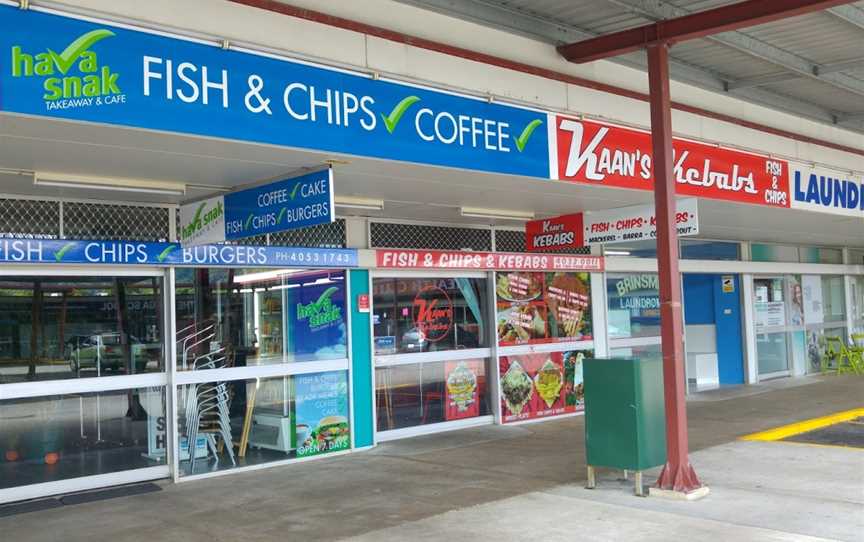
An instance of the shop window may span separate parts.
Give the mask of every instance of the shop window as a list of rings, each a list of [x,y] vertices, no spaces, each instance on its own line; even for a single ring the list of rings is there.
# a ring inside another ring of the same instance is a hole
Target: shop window
[[[754,243],[751,246],[751,260],[763,262],[799,262],[799,256],[798,247],[789,245],[766,244]]]
[[[608,310],[607,316],[609,339],[616,339],[660,336],[660,305],[658,275],[654,273],[644,273],[642,274],[608,274],[606,283]]]
[[[488,348],[487,332],[486,289],[486,279],[472,278],[406,278],[374,278],[373,283],[374,312],[373,316],[375,355],[430,352],[458,349]]]
[[[573,350],[568,351],[533,354],[500,356],[499,364],[502,422],[507,423],[531,420],[577,412],[584,407],[583,359],[594,356],[591,350]]]
[[[317,271],[297,269],[254,269],[181,268],[176,270],[176,306],[178,354],[178,370],[192,370],[201,353],[219,352],[220,367],[244,366],[337,359],[347,358],[346,301],[344,271]]]
[[[843,263],[843,255],[841,249],[813,247],[800,247],[800,261],[803,263],[841,264]]]
[[[584,401],[584,390],[582,378],[582,360],[591,354],[593,335],[591,304],[590,275],[586,273],[564,272],[502,272],[496,274],[497,334],[500,355],[498,362],[498,375],[501,394],[501,413],[503,423],[513,423],[573,413],[581,409]],[[561,343],[555,351],[527,354],[519,350],[519,346]]]
[[[468,419],[491,414],[488,375],[489,360],[485,358],[378,366],[376,372],[377,430],[382,431]]]
[[[854,325],[853,333],[860,333],[864,334],[864,276],[854,276],[851,281],[851,292],[852,306],[850,308]],[[864,338],[862,338],[860,346],[864,346]]]
[[[845,295],[844,277],[840,276],[823,276],[821,278],[821,282],[824,322],[845,322],[846,318]]]
[[[498,342],[500,346],[562,342],[589,341],[593,338],[589,273],[568,273],[510,272],[496,274],[497,324]]]
[[[139,277],[7,276],[2,279],[0,286],[0,383],[138,374],[164,371],[162,278],[158,277]]]
[[[166,436],[164,387],[8,400],[0,401],[0,450],[4,454],[0,465],[0,489],[165,465],[167,440]]]
[[[733,242],[726,242],[699,240],[681,239],[681,258],[686,259],[735,261],[740,259],[740,244]]]
[[[222,382],[210,382],[181,386],[178,390],[179,463],[181,476],[193,475],[349,450],[351,443],[347,373],[343,370],[280,377]]]
[[[604,255],[609,256],[620,256],[642,258],[657,258],[657,249],[655,240],[648,240],[646,241],[638,241],[622,243],[617,243],[613,245],[604,246]]]
[[[652,344],[648,345],[644,345],[610,349],[610,357],[617,358],[634,358],[642,360],[662,360],[662,346],[659,344]]]

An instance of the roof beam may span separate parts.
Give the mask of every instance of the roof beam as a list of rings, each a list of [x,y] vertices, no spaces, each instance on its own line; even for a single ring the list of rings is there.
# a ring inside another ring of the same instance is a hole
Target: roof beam
[[[580,63],[606,58],[642,49],[649,45],[661,43],[673,43],[690,40],[801,15],[848,3],[853,0],[785,0],[781,4],[775,0],[746,0],[741,2],[699,12],[694,12],[642,26],[559,47],[559,52],[570,61]]]
[[[831,14],[861,29],[864,29],[864,10],[851,5],[846,5],[842,6],[838,6],[827,10]]]
[[[837,124],[846,124],[860,121],[864,121],[864,111],[859,112],[842,115],[838,115],[836,120]]]
[[[819,73],[819,65],[798,56],[784,49],[767,44],[741,32],[724,32],[726,33],[703,36],[707,39],[727,46],[749,55],[774,64],[791,72],[826,83],[853,93],[864,96],[864,81],[841,73]],[[686,18],[711,13],[715,10],[694,13],[661,0],[606,0],[611,3],[627,9],[632,13],[657,21],[656,25],[665,25],[672,19],[686,22]],[[783,9],[795,7],[807,1],[805,0],[786,0],[782,3],[771,0],[757,0],[775,8],[781,5]],[[744,6],[756,0],[751,0],[725,7]],[[846,3],[850,0],[835,0],[833,4]],[[825,6],[826,2],[817,2]],[[636,29],[624,32],[632,32]],[[808,2],[813,4],[814,0]]]
[[[790,81],[802,78],[803,76],[797,73],[787,72],[776,73],[744,78],[728,82],[726,89],[729,91],[745,88],[755,87]],[[815,66],[816,75],[821,75],[855,69],[864,68],[864,58],[819,65]]]

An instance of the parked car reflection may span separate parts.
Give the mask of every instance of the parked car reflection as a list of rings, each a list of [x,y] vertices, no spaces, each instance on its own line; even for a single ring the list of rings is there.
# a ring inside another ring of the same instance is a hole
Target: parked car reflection
[[[127,344],[123,344],[122,335],[116,332],[107,332],[88,336],[77,335],[70,338],[66,343],[67,359],[71,371],[76,374],[86,371],[94,371],[98,374],[105,372],[118,372],[125,373],[129,364],[134,368],[134,373],[145,372],[151,363],[158,365],[161,357],[162,343],[146,343],[134,336],[129,335]],[[131,358],[128,356],[131,348]]]

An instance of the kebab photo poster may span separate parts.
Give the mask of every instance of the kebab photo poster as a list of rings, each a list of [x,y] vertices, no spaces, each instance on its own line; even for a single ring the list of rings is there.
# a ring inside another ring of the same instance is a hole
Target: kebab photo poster
[[[497,273],[496,282],[497,316],[497,334],[499,346],[593,340],[592,332],[590,302],[590,281],[588,273],[559,272],[552,273],[532,272]]]
[[[584,408],[584,391],[582,366],[584,358],[593,356],[593,352],[588,350],[544,353],[501,357],[499,366],[501,385],[502,416],[505,423],[528,420],[576,412]]]

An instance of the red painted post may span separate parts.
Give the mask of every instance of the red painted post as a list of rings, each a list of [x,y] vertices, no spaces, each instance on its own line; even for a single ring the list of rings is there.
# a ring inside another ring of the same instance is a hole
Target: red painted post
[[[667,461],[656,484],[657,488],[685,493],[701,488],[701,483],[689,462],[683,346],[683,320],[681,298],[681,281],[678,262],[678,239],[676,225],[675,181],[673,167],[670,89],[668,63],[668,44],[662,43],[647,47],[649,74],[650,106],[657,229],[657,251],[659,276],[661,327],[666,419]]]

